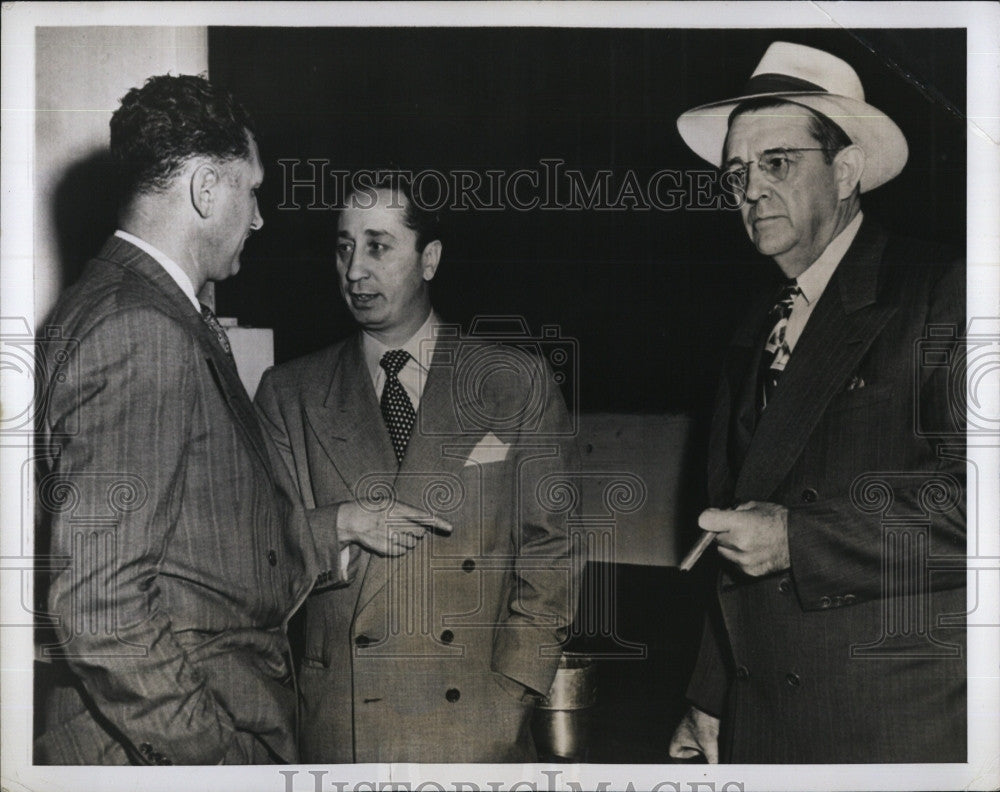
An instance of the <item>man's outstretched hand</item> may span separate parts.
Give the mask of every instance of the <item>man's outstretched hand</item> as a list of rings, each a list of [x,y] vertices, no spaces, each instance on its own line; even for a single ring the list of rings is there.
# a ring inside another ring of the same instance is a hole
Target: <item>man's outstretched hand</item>
[[[450,535],[452,528],[450,523],[423,510],[398,502],[388,511],[384,503],[369,501],[349,501],[340,504],[337,513],[337,533],[342,544],[353,542],[369,551],[382,556],[396,556],[404,554],[414,547],[430,530]]]

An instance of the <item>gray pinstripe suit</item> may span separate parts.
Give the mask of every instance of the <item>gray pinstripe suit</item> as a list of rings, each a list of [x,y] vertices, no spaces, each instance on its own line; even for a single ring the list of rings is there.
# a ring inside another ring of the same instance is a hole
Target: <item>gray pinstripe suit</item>
[[[45,691],[45,730],[36,742],[36,762],[60,764],[189,764],[296,761],[294,721],[296,702],[287,656],[286,619],[306,595],[316,572],[313,544],[299,512],[279,492],[269,442],[263,437],[234,365],[187,298],[157,263],[123,239],[112,238],[60,301],[50,322],[63,332],[49,347],[45,377],[46,415],[40,437],[50,456],[39,481],[38,498],[51,538],[51,553],[67,563],[52,576],[47,600],[61,645],[45,651],[63,668],[63,682]]]

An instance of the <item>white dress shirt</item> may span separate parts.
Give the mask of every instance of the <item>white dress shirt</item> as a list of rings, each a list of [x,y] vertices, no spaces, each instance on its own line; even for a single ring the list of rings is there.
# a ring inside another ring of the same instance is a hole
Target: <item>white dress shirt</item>
[[[863,214],[859,211],[855,217],[828,245],[819,258],[795,279],[801,292],[794,297],[785,333],[785,340],[791,353],[794,349],[796,344],[815,306],[840,262],[855,238],[863,219]]]
[[[147,242],[129,233],[119,229],[115,231],[114,235],[134,245],[149,255],[162,267],[188,298],[197,311],[201,314],[201,305],[198,300],[193,284],[188,276],[181,267],[165,254]]]
[[[372,380],[377,398],[380,402],[387,378],[385,370],[380,365],[381,357],[391,349],[403,349],[410,354],[410,359],[398,373],[397,377],[407,394],[416,413],[418,409],[436,344],[435,328],[441,323],[432,309],[425,322],[409,340],[400,347],[389,347],[362,330],[362,350],[365,362]],[[351,547],[347,544],[340,553],[341,573],[346,578],[348,574]]]
[[[362,331],[362,349],[366,365],[371,376],[377,399],[381,399],[387,376],[380,364],[383,355],[391,349],[402,349],[410,353],[410,358],[397,376],[408,396],[415,412],[417,412],[436,344],[435,328],[441,323],[432,309],[425,322],[409,340],[399,347],[389,347],[366,332]]]

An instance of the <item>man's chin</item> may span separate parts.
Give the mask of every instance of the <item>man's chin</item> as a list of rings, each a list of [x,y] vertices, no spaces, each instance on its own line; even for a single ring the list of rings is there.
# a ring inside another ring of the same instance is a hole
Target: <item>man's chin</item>
[[[751,239],[758,252],[765,256],[772,257],[777,256],[785,252],[790,248],[789,241],[782,235],[771,234],[766,232],[762,233],[756,231],[751,234]]]

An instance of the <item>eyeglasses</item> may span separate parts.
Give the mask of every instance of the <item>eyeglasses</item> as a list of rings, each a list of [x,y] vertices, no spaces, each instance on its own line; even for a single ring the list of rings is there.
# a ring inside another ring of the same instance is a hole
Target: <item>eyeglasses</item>
[[[787,178],[790,169],[799,159],[793,156],[801,152],[814,151],[834,152],[838,150],[824,147],[815,147],[811,148],[782,148],[770,149],[762,153],[756,163],[758,167],[767,179],[773,183],[781,182]],[[749,177],[749,169],[753,163],[745,163],[739,164],[735,163],[723,170],[721,181],[723,189],[743,197],[746,191]]]

